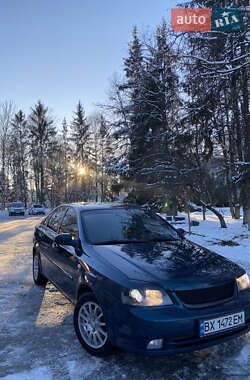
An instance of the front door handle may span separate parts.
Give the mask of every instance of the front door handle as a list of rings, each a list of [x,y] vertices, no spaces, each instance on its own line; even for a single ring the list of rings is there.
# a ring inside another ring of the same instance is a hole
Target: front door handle
[[[59,248],[59,245],[55,242],[52,243],[52,248],[57,249],[55,248]]]
[[[97,277],[94,273],[90,272],[88,272],[88,275],[94,279],[98,278]]]

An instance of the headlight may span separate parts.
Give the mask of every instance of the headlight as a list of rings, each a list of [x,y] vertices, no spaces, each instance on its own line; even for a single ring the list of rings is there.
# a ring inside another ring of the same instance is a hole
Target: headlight
[[[247,274],[245,274],[236,279],[238,288],[239,292],[240,291],[250,288],[250,282],[249,278]]]
[[[164,291],[155,289],[129,289],[131,290],[122,291],[122,301],[123,303],[132,305],[137,306],[153,306],[172,305],[173,303],[171,299]]]

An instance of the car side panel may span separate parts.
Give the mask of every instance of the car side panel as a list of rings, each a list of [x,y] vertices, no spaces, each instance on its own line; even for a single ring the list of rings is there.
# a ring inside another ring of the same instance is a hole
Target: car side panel
[[[43,274],[47,277],[53,279],[54,273],[55,275],[55,270],[53,262],[51,253],[52,245],[54,241],[56,234],[56,232],[55,232],[49,228],[43,225],[41,225],[36,229],[35,236],[37,244],[37,248],[40,254],[42,269]]]
[[[70,246],[53,246],[51,253],[53,263],[56,267],[56,271],[54,273],[55,277],[53,277],[55,282],[58,286],[68,297],[74,301],[76,300],[77,286],[79,281],[79,277],[81,277],[80,267],[79,261],[76,255],[74,247]]]

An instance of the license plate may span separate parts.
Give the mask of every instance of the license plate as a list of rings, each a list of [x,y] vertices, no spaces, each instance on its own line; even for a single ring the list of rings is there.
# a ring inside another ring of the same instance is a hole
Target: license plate
[[[236,327],[245,323],[245,315],[244,311],[236,313],[208,320],[200,321],[200,336],[203,337],[207,335],[213,334]]]

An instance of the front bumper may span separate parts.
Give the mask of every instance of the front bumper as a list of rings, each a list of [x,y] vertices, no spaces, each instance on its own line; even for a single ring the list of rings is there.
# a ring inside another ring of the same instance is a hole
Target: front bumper
[[[10,213],[13,214],[18,215],[22,215],[26,212],[24,210],[12,209],[10,209]]]
[[[250,329],[250,291],[245,291],[243,295],[229,302],[212,307],[200,309],[188,309],[180,305],[150,308],[138,307],[131,307],[127,305],[116,304],[115,310],[110,317],[112,320],[112,330],[113,344],[126,350],[143,354],[155,356],[168,355],[197,350],[224,342],[235,337],[242,335]],[[199,337],[199,320],[211,319],[225,315],[236,313],[241,311],[245,311],[245,324],[238,327],[205,337]],[[162,349],[147,349],[148,343],[154,339],[163,339],[163,345]]]

